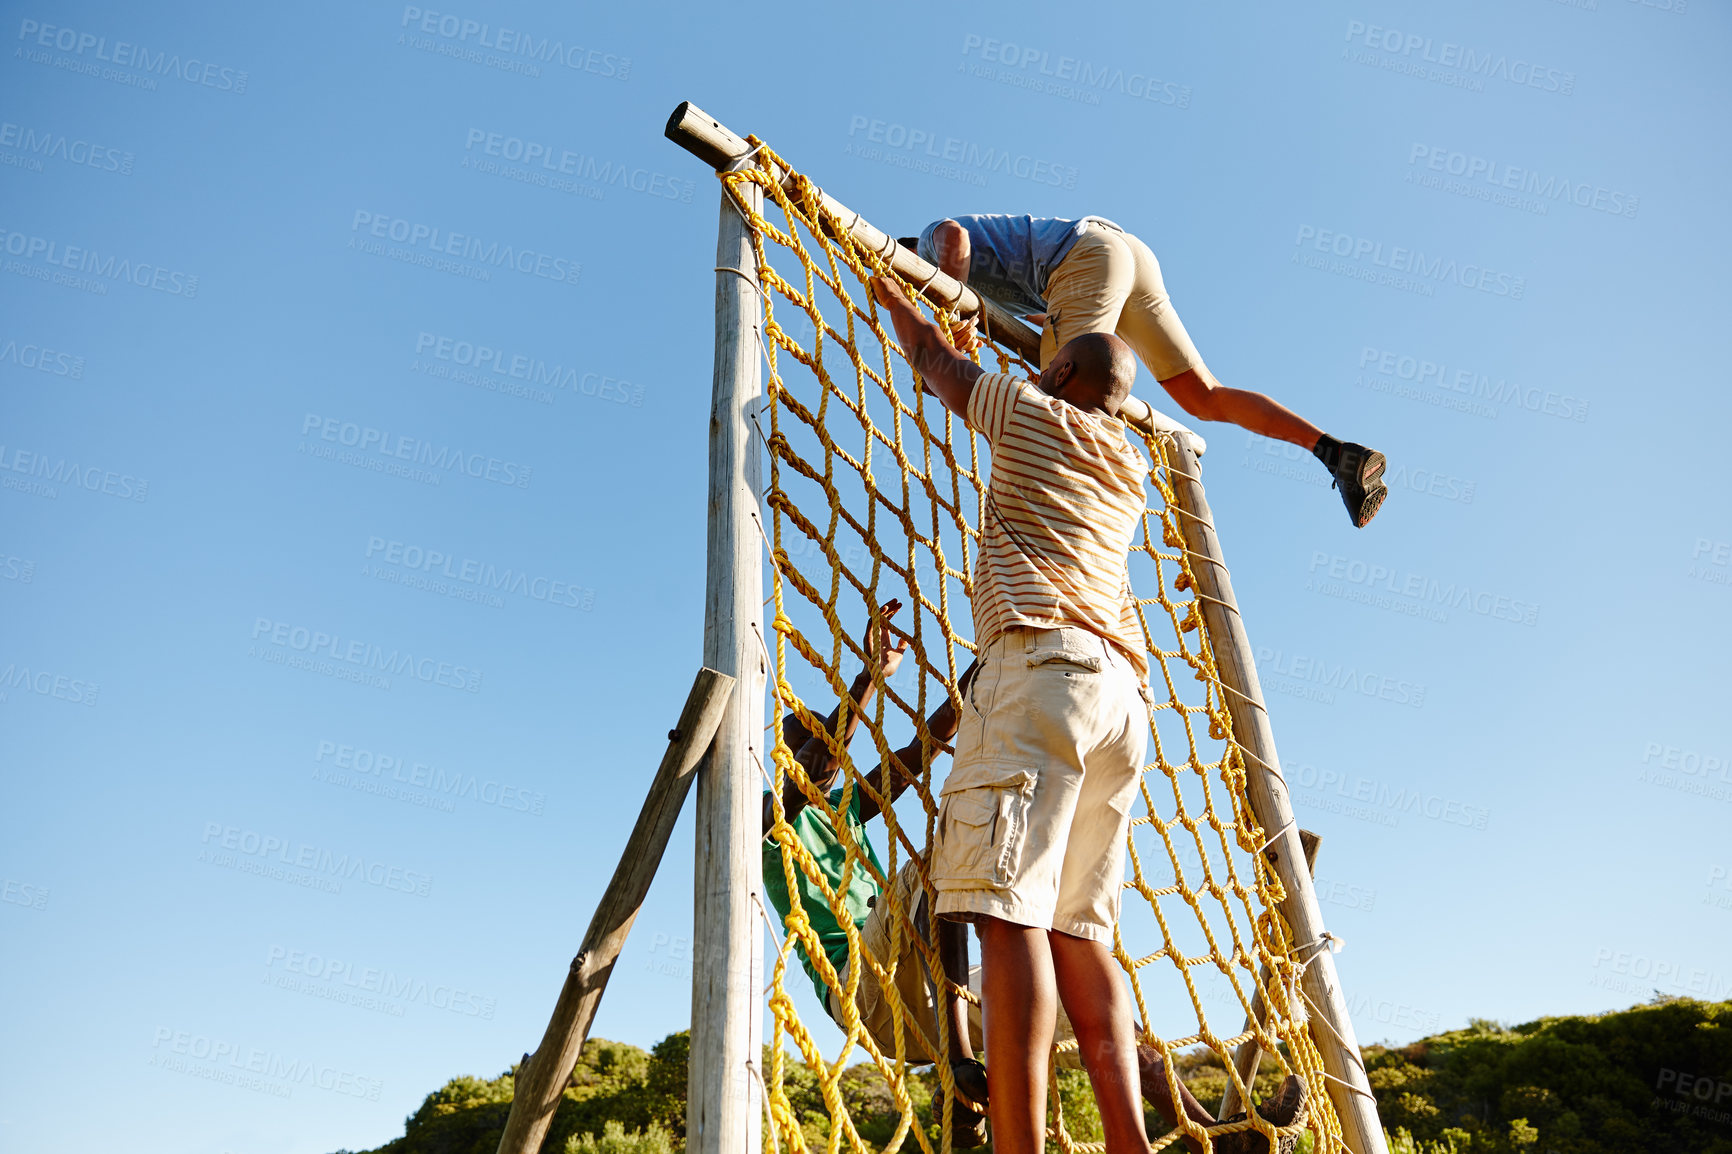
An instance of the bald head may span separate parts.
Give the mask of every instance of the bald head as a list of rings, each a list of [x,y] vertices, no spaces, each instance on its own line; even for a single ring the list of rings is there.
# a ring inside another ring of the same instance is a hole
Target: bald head
[[[1136,359],[1128,344],[1114,334],[1097,332],[1079,335],[1065,344],[1041,374],[1040,389],[1083,410],[1102,410],[1115,416],[1119,405],[1129,393],[1136,377]]]

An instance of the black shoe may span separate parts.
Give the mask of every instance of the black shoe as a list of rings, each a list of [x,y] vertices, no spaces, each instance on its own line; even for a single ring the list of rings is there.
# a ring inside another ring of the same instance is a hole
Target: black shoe
[[[1305,1081],[1295,1073],[1285,1080],[1276,1095],[1258,1106],[1257,1114],[1272,1126],[1286,1128],[1302,1123],[1306,1117]],[[1211,1139],[1213,1150],[1218,1154],[1270,1154],[1266,1137],[1254,1129],[1246,1129]],[[1276,1154],[1290,1154],[1297,1142],[1297,1135],[1283,1135],[1276,1139]],[[1247,1115],[1241,1112],[1221,1121],[1222,1126],[1245,1122]]]
[[[1334,477],[1333,487],[1338,488],[1354,525],[1362,528],[1376,515],[1388,492],[1381,479],[1386,466],[1384,454],[1355,443],[1343,442],[1331,471]]]
[[[985,1144],[987,1137],[985,1112],[988,1099],[988,1086],[985,1068],[977,1059],[958,1059],[950,1063],[953,1080],[957,1093],[952,1109],[951,1144],[953,1148],[974,1148]],[[935,1109],[942,1110],[942,1102],[934,1102]]]
[[[989,1099],[989,1086],[985,1066],[975,1058],[953,1060],[950,1064],[953,1081],[957,1091],[959,1102],[966,1104],[979,1113],[985,1113]]]
[[[961,1149],[971,1149],[985,1145],[987,1140],[987,1129],[985,1116],[965,1106],[959,1101],[954,1101],[950,1133],[951,1147]]]

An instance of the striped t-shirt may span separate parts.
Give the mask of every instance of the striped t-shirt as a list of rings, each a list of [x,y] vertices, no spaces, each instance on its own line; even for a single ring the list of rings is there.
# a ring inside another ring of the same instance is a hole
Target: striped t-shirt
[[[1121,420],[1088,413],[1043,393],[1029,382],[1001,373],[978,377],[968,402],[968,421],[991,445],[991,468],[981,545],[975,564],[972,602],[976,641],[981,648],[1012,626],[1085,629],[1115,644],[1145,679],[1148,672],[1147,656],[1129,592],[1127,554],[1146,505],[1144,484],[1149,468],[1144,455],[1128,443]]]

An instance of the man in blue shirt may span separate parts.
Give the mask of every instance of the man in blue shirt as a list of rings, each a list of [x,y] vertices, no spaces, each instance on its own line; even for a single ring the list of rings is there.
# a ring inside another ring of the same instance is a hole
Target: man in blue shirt
[[[1042,325],[1041,368],[1074,336],[1091,332],[1115,333],[1129,343],[1157,380],[1187,414],[1200,420],[1227,421],[1264,436],[1296,444],[1313,452],[1331,472],[1355,527],[1367,525],[1387,495],[1384,455],[1357,443],[1339,441],[1265,394],[1222,385],[1209,371],[1172,307],[1155,256],[1145,243],[1105,218],[1089,216],[1078,219],[976,214],[934,221],[916,238],[904,238],[899,242],[1001,307]],[[973,334],[962,329],[953,335],[965,352],[973,346]]]

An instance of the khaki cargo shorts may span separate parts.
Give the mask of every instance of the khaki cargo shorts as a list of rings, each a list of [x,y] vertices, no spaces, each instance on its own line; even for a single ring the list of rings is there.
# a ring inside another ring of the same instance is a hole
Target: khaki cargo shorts
[[[1158,382],[1168,380],[1204,363],[1172,305],[1155,255],[1143,241],[1104,221],[1086,221],[1072,248],[1049,275],[1045,293],[1047,311],[1039,357],[1044,369],[1060,347],[1080,334],[1095,332],[1115,333],[1129,344]]]
[[[1149,733],[1145,686],[1125,656],[1101,637],[1083,629],[1011,630],[987,645],[963,709],[953,767],[944,785],[931,866],[938,915],[967,921],[983,916],[1111,943],[1121,898],[1131,806],[1138,793]]]

